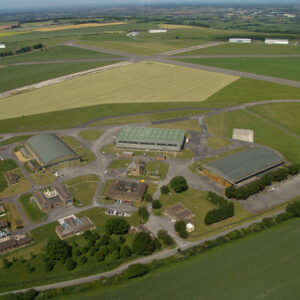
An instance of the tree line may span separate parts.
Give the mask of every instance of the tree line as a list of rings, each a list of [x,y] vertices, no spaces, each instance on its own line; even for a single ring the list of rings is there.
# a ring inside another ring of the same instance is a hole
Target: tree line
[[[11,51],[0,52],[0,57],[3,57],[16,55],[26,53],[35,50],[43,48],[45,46],[41,43],[38,43],[32,46],[25,46],[21,48],[14,51],[9,50]]]

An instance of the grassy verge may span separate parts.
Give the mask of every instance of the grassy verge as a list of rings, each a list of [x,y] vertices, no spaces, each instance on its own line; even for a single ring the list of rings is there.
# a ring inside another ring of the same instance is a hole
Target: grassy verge
[[[42,212],[33,200],[31,200],[32,194],[23,194],[19,199],[19,201],[23,208],[29,220],[33,223],[38,223],[44,220],[46,216],[46,214]]]
[[[35,184],[40,185],[47,185],[52,183],[56,181],[56,178],[51,171],[43,171],[39,172],[30,174]]]
[[[111,162],[109,166],[109,168],[113,169],[124,168],[128,167],[128,165],[133,161],[126,159],[118,159],[111,161]]]
[[[231,144],[231,141],[220,137],[209,137],[207,140],[207,146],[210,148],[215,149],[219,149],[227,146]]]
[[[80,132],[80,136],[86,140],[95,140],[99,138],[102,134],[103,132],[100,130],[85,130]]]
[[[74,198],[74,205],[77,206],[81,207],[82,206],[86,206],[91,204],[97,188],[99,181],[99,176],[95,175],[84,175],[64,182],[64,184]]]
[[[26,135],[22,136],[18,136],[10,138],[3,140],[0,142],[0,146],[3,146],[11,144],[22,141],[26,140],[32,136],[30,135]]]
[[[179,129],[183,129],[187,131],[192,130],[192,131],[201,132],[201,128],[198,121],[196,120],[186,120],[184,121],[174,122],[151,125],[151,127],[162,128]]]

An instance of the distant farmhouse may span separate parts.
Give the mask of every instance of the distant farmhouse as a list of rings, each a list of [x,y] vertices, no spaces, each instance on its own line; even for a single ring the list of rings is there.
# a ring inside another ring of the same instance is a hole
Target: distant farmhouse
[[[147,188],[147,184],[143,182],[136,183],[127,181],[120,181],[118,180],[113,183],[108,192],[107,195],[110,199],[116,200],[129,201],[136,201],[140,202],[142,201]]]
[[[64,206],[72,204],[73,200],[73,199],[71,195],[61,184],[57,184],[52,188],[45,188],[41,190],[33,192],[33,199],[41,210],[44,211],[48,211],[58,206]]]
[[[229,42],[232,43],[251,43],[252,41],[252,39],[248,38],[229,38]]]
[[[283,164],[285,160],[278,153],[270,149],[258,146],[242,151],[206,164],[202,165],[203,174],[209,176],[213,180],[227,187],[232,185],[237,186],[241,186],[248,183],[264,173],[264,172],[269,171]]]
[[[121,129],[116,139],[116,146],[120,148],[139,149],[149,150],[166,151],[172,151],[177,152],[181,151],[184,145],[185,139],[185,131],[180,129],[151,128],[141,127],[136,127],[128,126]]]
[[[47,133],[43,133],[29,138],[25,144],[26,149],[40,165],[42,167],[49,167],[57,165],[69,166],[69,162],[73,161],[80,160],[80,158],[75,151],[74,151],[58,137],[56,135]]]
[[[4,177],[6,181],[8,186],[16,184],[20,181],[20,176],[17,174],[13,172],[9,171],[4,174]]]
[[[271,39],[267,38],[266,40],[265,38],[265,44],[274,44],[283,45],[287,45],[289,44],[289,40],[287,39]]]
[[[148,32],[152,34],[155,33],[166,33],[167,31],[167,29],[152,29],[148,31]]]
[[[94,224],[86,217],[84,217],[78,218],[73,215],[72,215],[58,221],[61,224],[56,227],[56,232],[60,238],[60,239],[64,239],[74,235],[79,234],[87,230],[89,230],[95,228]]]

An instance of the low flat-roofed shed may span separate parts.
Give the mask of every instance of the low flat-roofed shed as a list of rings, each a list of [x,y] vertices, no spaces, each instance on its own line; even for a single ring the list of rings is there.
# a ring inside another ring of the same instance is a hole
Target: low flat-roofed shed
[[[240,185],[244,182],[251,178],[259,175],[280,165],[284,163],[283,157],[276,152],[270,149],[263,147],[258,146],[251,148],[231,155],[203,165],[202,168],[220,177],[229,183],[235,185]]]
[[[179,151],[181,150],[185,140],[185,131],[181,129],[152,128],[144,127],[138,127],[128,126],[123,128],[119,133],[116,139],[116,147],[135,149],[149,149],[163,151]]]
[[[51,166],[59,163],[76,159],[79,159],[79,157],[75,151],[74,151],[58,137],[56,135],[48,133],[42,133],[44,134],[39,134],[29,138],[25,145],[26,148],[40,164],[43,167]]]

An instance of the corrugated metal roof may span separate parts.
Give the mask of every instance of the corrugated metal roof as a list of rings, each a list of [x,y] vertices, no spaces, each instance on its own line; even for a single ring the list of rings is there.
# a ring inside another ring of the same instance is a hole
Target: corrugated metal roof
[[[164,142],[166,143],[171,142],[182,143],[184,139],[185,133],[185,131],[181,129],[174,129],[156,128],[136,127],[129,126],[122,128],[122,129],[118,135],[118,139],[131,140],[139,141]]]
[[[70,157],[77,157],[76,151],[74,151],[60,139],[56,135],[47,133],[36,135],[28,139],[27,143],[33,152],[39,157],[42,162],[46,165],[50,164],[55,161]]]
[[[279,164],[285,160],[276,152],[270,149],[262,147],[254,147],[247,150],[236,153],[221,159],[219,159],[210,163],[203,165],[204,168],[219,176],[232,183],[238,182],[246,178]]]

